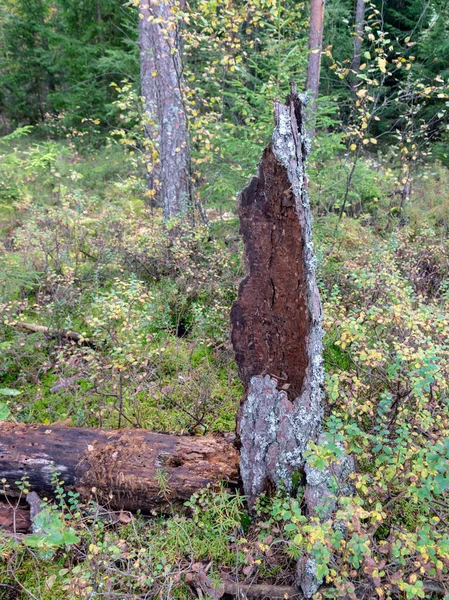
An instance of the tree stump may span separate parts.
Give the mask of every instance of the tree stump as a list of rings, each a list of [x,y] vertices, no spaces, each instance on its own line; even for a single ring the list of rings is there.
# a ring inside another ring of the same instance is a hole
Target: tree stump
[[[304,99],[293,86],[285,104],[275,102],[275,126],[272,141],[264,151],[257,175],[240,194],[239,203],[240,229],[244,242],[247,275],[240,285],[237,299],[231,310],[232,340],[240,375],[245,387],[245,395],[241,406],[237,429],[241,445],[240,471],[245,491],[251,506],[259,494],[271,486],[291,488],[293,473],[303,474],[305,462],[304,455],[308,442],[319,438],[323,414],[322,318],[321,304],[315,276],[316,262],[312,245],[312,225],[305,168],[307,141],[304,124]]]
[[[298,95],[293,84],[285,104],[275,102],[275,125],[272,141],[264,151],[257,175],[241,193],[239,199],[240,231],[243,237],[247,275],[240,285],[237,299],[231,310],[231,337],[239,371],[245,390],[237,422],[237,430],[241,447],[240,471],[244,489],[251,509],[257,496],[265,491],[282,486],[291,492],[294,480],[304,484],[306,511],[308,515],[323,514],[329,519],[336,505],[334,473],[345,480],[353,468],[353,460],[346,456],[331,468],[318,472],[307,463],[306,451],[310,441],[326,445],[329,440],[321,433],[324,410],[322,340],[322,308],[315,275],[316,263],[312,243],[312,220],[308,195],[305,163],[308,147],[304,121],[305,97]],[[297,564],[297,582],[306,598],[311,597],[323,582],[317,578],[315,557],[303,554]]]

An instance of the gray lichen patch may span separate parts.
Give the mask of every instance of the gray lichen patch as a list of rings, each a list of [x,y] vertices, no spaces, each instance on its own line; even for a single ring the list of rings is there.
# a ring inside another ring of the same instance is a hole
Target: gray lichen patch
[[[345,496],[352,495],[354,490],[349,480],[349,476],[354,472],[355,468],[353,456],[347,455],[342,444],[336,443],[340,456],[323,469],[318,469],[306,462],[305,466],[306,480],[305,498],[307,509],[309,515],[317,515],[323,520],[329,518],[336,509],[337,501],[340,496]],[[326,434],[322,434],[317,442],[319,446],[324,447],[329,443]]]
[[[322,410],[310,410],[310,395],[306,392],[293,402],[289,401],[285,391],[277,389],[277,381],[267,375],[263,377],[253,377],[250,383],[247,399],[242,408],[240,425],[241,455],[240,468],[246,494],[252,504],[255,498],[266,489],[269,483],[291,489],[293,473],[306,465],[304,455],[310,439],[315,439],[319,433],[321,424]]]
[[[347,455],[342,444],[336,443],[339,456],[322,469],[318,469],[307,461],[305,463],[306,482],[305,499],[308,516],[318,516],[320,521],[325,521],[331,518],[337,507],[338,499],[343,496],[353,495],[354,490],[349,478],[355,467],[353,456]],[[305,555],[298,561],[297,574],[298,582],[306,598],[312,597],[323,582],[317,576],[316,563],[312,557]],[[318,446],[326,447],[329,442],[327,435],[321,434],[318,440]],[[341,523],[336,523],[334,527],[341,530],[345,526]]]

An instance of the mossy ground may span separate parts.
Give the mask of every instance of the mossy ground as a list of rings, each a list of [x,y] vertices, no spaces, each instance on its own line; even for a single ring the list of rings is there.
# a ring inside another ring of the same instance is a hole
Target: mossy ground
[[[0,598],[108,598],[139,597],[192,598],[200,588],[206,597],[226,576],[244,581],[293,582],[294,561],[304,548],[319,557],[335,598],[353,589],[383,589],[383,597],[397,597],[397,586],[407,598],[422,597],[418,581],[429,579],[446,582],[449,557],[445,506],[448,426],[447,385],[448,282],[446,201],[440,179],[449,180],[446,169],[439,167],[438,183],[417,189],[401,222],[390,211],[388,190],[358,218],[321,214],[317,206],[314,231],[326,325],[325,347],[328,431],[357,456],[356,495],[341,504],[338,519],[349,523],[346,541],[337,538],[331,524],[304,523],[301,500],[279,497],[261,502],[257,518],[248,517],[243,500],[235,491],[206,491],[195,498],[186,515],[172,514],[163,518],[121,515],[65,498],[66,523],[76,530],[80,542],[66,547],[33,547],[1,538]],[[160,212],[146,203],[144,186],[121,150],[113,146],[82,154],[69,143],[20,140],[2,148],[0,224],[5,250],[0,259],[1,324],[0,329],[0,387],[18,390],[20,395],[4,398],[12,415],[17,421],[103,427],[132,426],[173,433],[215,434],[233,431],[242,390],[228,337],[228,316],[243,270],[237,220],[230,198],[225,212],[214,205],[207,206],[210,229],[198,217],[195,225],[183,223],[175,240],[163,227]],[[80,332],[95,344],[75,344],[60,335],[51,336],[20,329],[20,320]],[[356,188],[371,198],[361,177]]]

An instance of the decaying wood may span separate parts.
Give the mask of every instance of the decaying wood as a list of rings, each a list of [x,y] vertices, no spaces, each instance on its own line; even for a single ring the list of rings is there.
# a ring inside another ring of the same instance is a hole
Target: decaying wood
[[[294,598],[298,599],[305,597],[299,588],[292,586],[276,586],[268,584],[251,584],[253,585],[234,583],[224,583],[224,594],[234,596],[238,598],[282,598],[286,599]],[[442,585],[436,582],[430,581],[423,581],[423,591],[443,596],[446,592],[446,588]],[[329,596],[332,590],[324,586],[320,591]],[[401,593],[399,588],[393,584],[390,588],[397,594]]]
[[[245,491],[251,504],[258,495],[272,485],[291,487],[293,473],[304,468],[304,452],[309,441],[319,438],[323,413],[322,322],[321,305],[315,277],[315,259],[312,246],[311,218],[305,169],[307,142],[304,125],[304,100],[293,87],[286,104],[275,104],[275,126],[272,141],[263,153],[258,174],[241,193],[239,203],[240,229],[244,241],[247,276],[242,282],[231,312],[232,340],[240,375],[246,390],[237,427],[241,443],[241,474]]]
[[[94,345],[93,341],[83,336],[79,333],[74,331],[53,329],[43,325],[36,324],[18,321],[15,325],[19,328],[21,328],[37,333],[43,333],[53,338],[54,337],[65,338],[71,341],[85,345]]]
[[[31,524],[30,511],[25,508],[4,502],[0,502],[0,530],[5,530],[12,533],[21,533],[29,531]]]
[[[30,488],[42,497],[51,495],[53,491],[52,477],[55,472],[59,473],[59,478],[65,482],[67,489],[76,489],[84,500],[91,497],[115,509],[134,511],[140,510],[144,513],[166,510],[169,506],[180,505],[195,492],[209,484],[225,481],[234,482],[238,480],[238,453],[231,442],[222,438],[177,436],[153,433],[143,430],[105,430],[57,426],[42,426],[18,424],[2,422],[0,426],[0,474],[10,486],[8,493],[18,492],[16,483],[26,476]]]
[[[273,487],[293,488],[294,475],[305,487],[305,502],[308,515],[331,515],[336,505],[336,496],[352,491],[345,481],[353,469],[353,459],[345,456],[336,468],[318,471],[307,464],[306,452],[311,441],[324,445],[329,442],[321,432],[324,411],[322,351],[322,311],[315,273],[316,263],[312,243],[312,222],[305,169],[308,141],[304,125],[305,100],[293,86],[285,104],[275,103],[275,126],[272,141],[263,153],[258,174],[242,192],[239,201],[240,231],[243,237],[247,275],[240,285],[237,299],[231,310],[232,341],[240,376],[246,388],[237,424],[241,447],[240,471],[245,492],[251,509],[257,496]],[[317,577],[316,561],[304,553],[297,564],[297,582],[306,598],[312,597],[322,582]],[[334,476],[342,479],[335,493]]]

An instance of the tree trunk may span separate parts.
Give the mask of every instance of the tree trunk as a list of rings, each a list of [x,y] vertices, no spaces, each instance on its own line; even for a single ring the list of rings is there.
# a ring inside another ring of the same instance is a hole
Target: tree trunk
[[[319,91],[321,58],[323,33],[325,0],[311,0],[310,13],[309,40],[309,49],[306,88],[311,99],[309,112],[311,125],[309,133],[313,138],[315,131],[314,123],[317,105],[317,100]]]
[[[242,192],[239,201],[240,230],[244,241],[247,276],[240,285],[237,299],[231,310],[232,341],[240,376],[245,386],[245,393],[239,413],[237,428],[241,446],[240,473],[250,509],[260,493],[280,486],[293,491],[293,480],[304,486],[306,513],[328,519],[336,507],[338,494],[350,494],[352,489],[347,480],[354,467],[353,459],[345,455],[343,446],[340,460],[320,472],[307,462],[306,453],[310,440],[324,447],[330,442],[321,430],[324,411],[322,341],[322,310],[315,274],[316,261],[312,245],[311,214],[307,190],[305,163],[308,142],[304,120],[305,97],[299,96],[293,84],[286,104],[275,103],[275,126],[272,141],[263,153],[258,174]],[[318,578],[315,559],[304,553],[297,563],[297,582],[306,598],[312,597],[323,581]],[[334,477],[338,480],[338,492],[333,491]]]
[[[149,513],[154,510],[163,512],[169,508],[182,505],[192,494],[210,483],[238,480],[238,452],[230,442],[222,438],[175,436],[153,433],[143,430],[105,430],[57,426],[23,425],[2,422],[0,426],[0,476],[9,485],[8,494],[19,495],[16,482],[26,476],[30,488],[42,497],[53,494],[52,474],[57,472],[68,488],[77,490],[84,500],[91,498],[112,508]]]
[[[365,0],[356,0],[355,27],[354,51],[351,65],[351,69],[358,73],[360,67],[361,61],[361,50],[363,39],[364,22],[365,12]]]
[[[241,444],[241,474],[245,491],[251,506],[257,496],[271,486],[285,485],[288,490],[292,487],[292,477],[295,472],[303,472],[305,464],[304,454],[309,440],[318,440],[323,414],[322,390],[323,386],[321,304],[315,277],[315,261],[311,238],[311,219],[305,170],[306,140],[304,121],[304,100],[293,87],[285,105],[277,103],[275,107],[275,128],[272,141],[264,151],[258,174],[241,193],[239,201],[240,229],[244,241],[247,276],[240,285],[237,299],[231,310],[232,340],[240,375],[246,390],[238,421],[238,432]]]
[[[145,132],[148,144],[147,152],[148,162],[147,182],[150,194],[162,205],[164,217],[167,220],[186,212],[190,202],[190,157],[188,127],[183,97],[183,85],[182,66],[179,46],[177,24],[174,12],[173,0],[140,0],[139,11],[139,36],[141,63],[141,88],[145,103]]]

